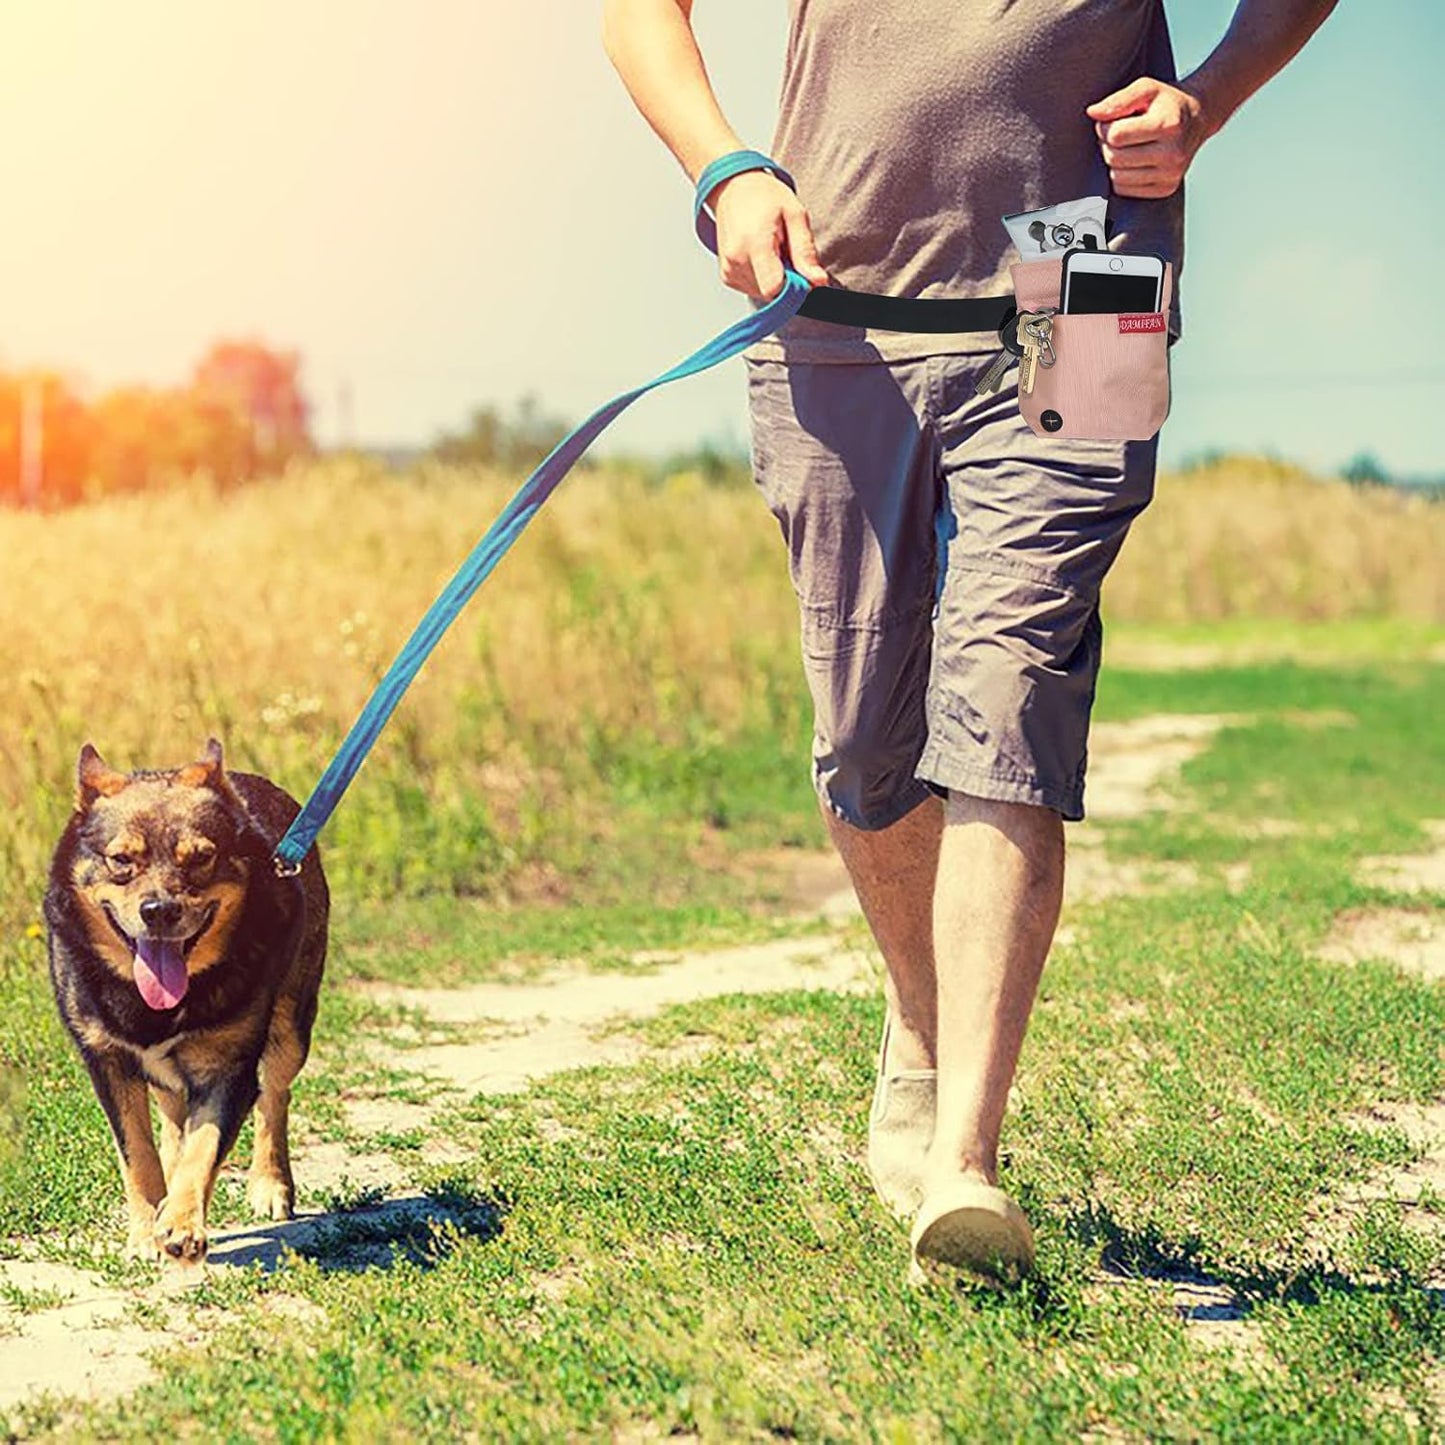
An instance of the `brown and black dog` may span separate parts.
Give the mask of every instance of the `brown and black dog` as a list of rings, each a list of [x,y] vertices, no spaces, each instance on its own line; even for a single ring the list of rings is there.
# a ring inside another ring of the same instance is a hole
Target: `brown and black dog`
[[[286,1138],[290,1087],[307,1056],[326,952],[329,899],[324,874],[314,850],[295,879],[276,877],[272,848],[299,809],[294,799],[263,777],[225,771],[220,744],[212,739],[202,760],[174,770],[115,771],[87,744],[79,756],[77,804],[54,855],[45,903],[51,975],[61,1017],[78,1046],[116,1140],[129,1214],[131,1248],[197,1262],[207,1252],[206,1214],[218,1170],[259,1096],[249,1198],[260,1216],[290,1218],[295,1199]],[[159,1153],[152,1131],[147,1091],[162,1120]]]

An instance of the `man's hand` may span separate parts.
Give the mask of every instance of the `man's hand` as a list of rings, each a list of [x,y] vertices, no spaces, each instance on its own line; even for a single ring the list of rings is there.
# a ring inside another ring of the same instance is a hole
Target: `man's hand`
[[[1177,190],[1195,154],[1213,131],[1206,121],[1199,98],[1177,87],[1145,76],[1086,108],[1086,113],[1093,121],[1115,193],[1124,197],[1163,198]]]
[[[720,274],[725,284],[755,299],[771,299],[783,289],[785,260],[814,285],[828,285],[828,277],[819,261],[807,213],[790,187],[765,171],[746,171],[723,182],[708,197],[717,222]]]

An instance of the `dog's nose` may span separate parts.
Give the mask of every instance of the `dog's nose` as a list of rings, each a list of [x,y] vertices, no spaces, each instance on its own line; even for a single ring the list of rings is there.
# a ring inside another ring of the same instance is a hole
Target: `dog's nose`
[[[178,923],[182,915],[182,905],[175,900],[158,898],[148,898],[141,902],[139,909],[142,922],[148,929],[155,931],[167,929]]]

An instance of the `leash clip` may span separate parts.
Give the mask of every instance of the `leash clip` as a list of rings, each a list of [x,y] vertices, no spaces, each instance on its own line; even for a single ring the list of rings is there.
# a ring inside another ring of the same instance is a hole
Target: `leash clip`
[[[274,874],[278,878],[285,879],[297,877],[301,873],[304,860],[291,862],[277,855],[273,857]]]

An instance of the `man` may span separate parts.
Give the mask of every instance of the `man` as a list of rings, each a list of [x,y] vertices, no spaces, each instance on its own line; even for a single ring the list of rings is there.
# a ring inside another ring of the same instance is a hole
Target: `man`
[[[886,1021],[869,1136],[869,1169],[883,1203],[912,1224],[913,1277],[938,1264],[1013,1275],[1032,1265],[1032,1232],[1018,1205],[997,1187],[999,1135],[1007,1097],[1061,902],[1064,821],[1081,819],[1088,721],[1100,656],[1099,589],[1131,523],[1152,497],[1156,444],[1037,439],[1020,418],[1013,381],[996,394],[975,394],[997,338],[876,333],[796,317],[748,357],[755,474],[787,540],[803,618],[803,656],[816,711],[814,772],[823,812],[887,966]],[[946,0],[793,0],[774,158],[797,179],[798,194],[761,169],[734,176],[712,190],[723,282],[755,299],[778,294],[785,258],[812,283],[910,297],[1008,294],[1013,253],[999,217],[1086,195],[1108,194],[1114,247],[1182,260],[1183,176],[1200,145],[1297,52],[1333,7],[1334,0],[1240,0],[1225,38],[1194,73],[1177,81],[1162,0],[1035,0],[985,5]],[[604,0],[604,45],[638,107],[693,180],[717,157],[745,148],[717,106],[690,26],[692,0]],[[1179,335],[1178,284],[1169,329]]]

